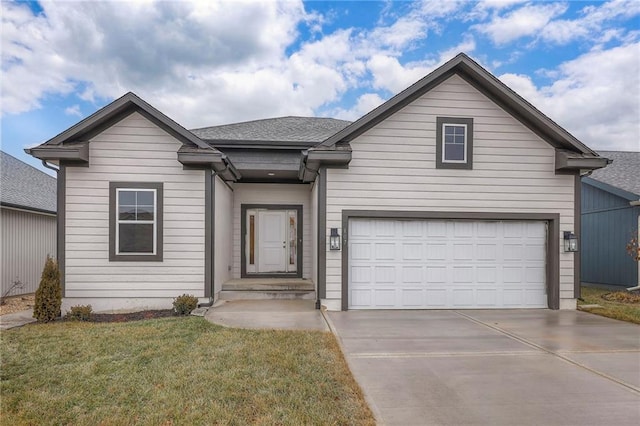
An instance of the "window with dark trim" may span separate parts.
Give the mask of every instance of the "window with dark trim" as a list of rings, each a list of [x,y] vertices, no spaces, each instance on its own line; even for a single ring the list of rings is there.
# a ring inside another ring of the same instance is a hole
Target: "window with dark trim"
[[[473,118],[444,117],[437,117],[436,130],[436,168],[463,169],[472,169],[473,151]]]
[[[163,257],[163,187],[163,183],[117,182],[110,182],[109,207],[109,241],[110,261],[162,261]]]

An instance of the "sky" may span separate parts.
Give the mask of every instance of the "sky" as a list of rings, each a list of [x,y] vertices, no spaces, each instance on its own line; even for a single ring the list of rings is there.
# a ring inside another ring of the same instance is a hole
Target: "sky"
[[[194,128],[287,115],[331,117],[356,120],[462,51],[594,150],[640,151],[640,1],[547,1],[487,0],[480,2],[448,0],[404,1],[219,1],[67,1],[47,2],[1,0],[1,150],[44,170],[39,161],[24,154],[23,149],[45,142],[130,90],[185,127]]]

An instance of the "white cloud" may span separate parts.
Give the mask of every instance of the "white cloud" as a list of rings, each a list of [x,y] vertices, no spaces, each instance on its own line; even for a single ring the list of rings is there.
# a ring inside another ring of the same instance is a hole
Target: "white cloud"
[[[506,1],[504,9],[492,7],[491,3],[484,2],[478,3],[469,15],[471,19],[485,19],[491,15],[491,21],[474,25],[474,29],[486,35],[497,45],[504,45],[524,37],[531,37],[534,42],[539,41],[549,44],[564,45],[575,40],[584,39],[594,40],[600,43],[605,43],[613,39],[623,40],[628,31],[617,27],[618,21],[632,18],[640,13],[640,2],[625,0],[614,0],[596,5],[585,6],[580,12],[578,17],[573,19],[559,19],[568,9],[567,3],[531,3],[515,8],[508,8],[519,2]],[[493,14],[489,13],[488,8],[494,8]]]
[[[500,79],[593,149],[640,150],[640,120],[640,62],[638,58],[640,54],[640,42],[605,50],[596,50],[580,56],[559,66],[556,72],[558,77],[551,85],[537,88],[529,76],[509,74],[500,75]]]
[[[350,121],[354,121],[381,105],[385,100],[376,93],[365,93],[358,98],[356,104],[353,108],[347,109],[337,108],[332,111],[330,115],[332,117]]]
[[[80,105],[76,104],[65,108],[64,113],[67,115],[73,116],[82,117],[82,114],[80,110]]]
[[[492,20],[488,23],[475,25],[474,28],[480,32],[489,36],[493,42],[499,45],[505,44],[522,37],[535,35],[541,30],[554,18],[564,13],[567,9],[567,5],[559,3],[539,4],[528,4],[520,8],[511,11],[503,16],[497,14],[493,16]]]

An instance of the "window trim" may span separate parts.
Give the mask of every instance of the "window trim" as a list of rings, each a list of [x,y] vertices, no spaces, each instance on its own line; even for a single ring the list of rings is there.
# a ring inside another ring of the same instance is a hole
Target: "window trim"
[[[472,169],[473,159],[473,118],[449,117],[436,117],[436,168],[441,169]],[[465,126],[464,160],[444,160],[445,151],[444,134],[444,129],[446,125],[453,126]]]
[[[138,261],[142,262],[157,261],[163,261],[163,183],[147,182],[109,182],[109,261]],[[154,219],[154,254],[118,253],[118,225],[120,222],[118,219],[118,194],[120,190],[153,190],[155,194]]]

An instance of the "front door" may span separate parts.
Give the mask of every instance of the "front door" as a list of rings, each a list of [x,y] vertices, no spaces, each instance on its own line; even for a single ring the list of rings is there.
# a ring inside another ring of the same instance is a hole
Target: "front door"
[[[265,273],[286,272],[287,245],[286,228],[286,211],[270,210],[258,211],[258,273]]]
[[[242,264],[241,277],[272,277],[278,276],[283,277],[301,277],[302,231],[302,225],[301,220],[302,206],[294,205],[243,205],[241,209],[244,220],[241,227],[242,238]]]

